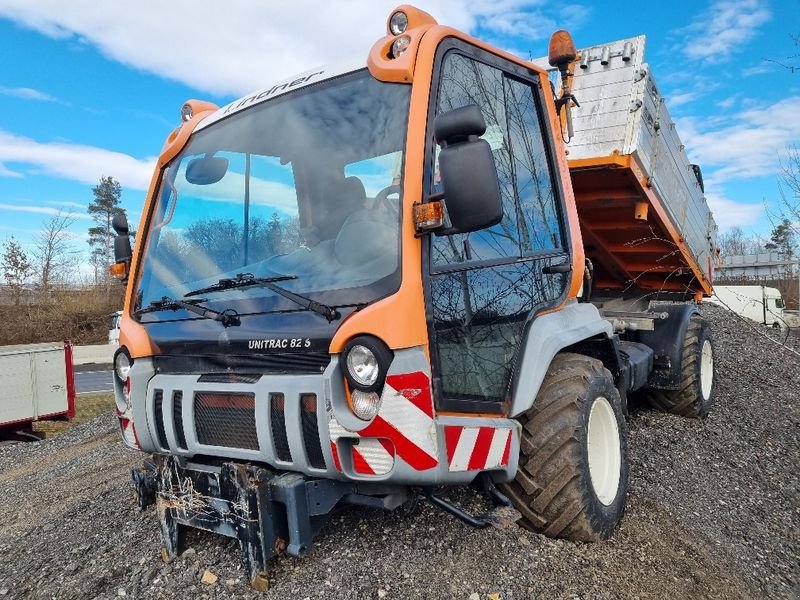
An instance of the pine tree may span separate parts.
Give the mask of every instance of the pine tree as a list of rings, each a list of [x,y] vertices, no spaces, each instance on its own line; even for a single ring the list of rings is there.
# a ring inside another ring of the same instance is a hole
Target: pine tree
[[[89,204],[87,210],[97,224],[88,230],[89,238],[88,242],[92,248],[91,261],[95,268],[95,283],[99,283],[102,274],[102,280],[107,280],[108,268],[112,261],[113,234],[111,224],[114,215],[125,212],[120,206],[121,186],[112,176],[100,178],[100,183],[92,189],[94,196],[94,201]]]
[[[792,260],[795,255],[797,244],[796,237],[796,233],[790,220],[785,218],[778,224],[772,230],[770,241],[764,245],[765,249],[778,252],[785,260]]]

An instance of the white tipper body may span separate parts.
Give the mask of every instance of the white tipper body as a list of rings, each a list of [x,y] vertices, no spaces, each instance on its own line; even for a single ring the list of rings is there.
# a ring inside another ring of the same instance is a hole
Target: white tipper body
[[[579,51],[579,60],[573,64],[574,73],[572,91],[580,105],[572,109],[575,136],[568,142],[569,160],[586,159],[618,155],[632,155],[639,164],[666,210],[674,226],[683,238],[699,265],[715,264],[717,227],[703,192],[667,108],[665,100],[659,91],[649,65],[644,61],[645,39],[644,35],[597,45]],[[545,57],[532,62],[558,76]]]

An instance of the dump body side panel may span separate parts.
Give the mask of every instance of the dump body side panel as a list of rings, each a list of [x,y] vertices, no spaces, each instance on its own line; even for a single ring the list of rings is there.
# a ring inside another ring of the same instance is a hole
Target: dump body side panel
[[[580,221],[588,256],[597,267],[596,288],[619,290],[635,289],[680,292],[690,297],[698,293],[710,296],[717,229],[703,193],[701,179],[691,165],[648,65],[644,60],[645,37],[640,36],[582,50],[574,68],[572,90],[580,103],[573,111],[575,133],[568,146],[571,172]],[[534,61],[541,66],[547,65],[545,58]]]

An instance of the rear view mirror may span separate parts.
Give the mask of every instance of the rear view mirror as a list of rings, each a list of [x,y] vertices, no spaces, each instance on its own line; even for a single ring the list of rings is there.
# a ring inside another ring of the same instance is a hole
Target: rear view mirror
[[[222,179],[227,172],[229,163],[228,159],[221,157],[215,157],[208,156],[191,160],[187,165],[185,177],[188,183],[199,185],[208,185],[216,183]]]
[[[124,212],[119,212],[114,215],[112,219],[112,227],[116,233],[114,240],[114,246],[115,264],[110,266],[110,273],[123,281],[127,281],[128,269],[132,255],[132,249],[130,239],[130,233],[127,218]]]
[[[433,123],[436,141],[442,148],[439,157],[439,168],[448,215],[452,226],[438,233],[446,235],[481,230],[496,224],[502,220],[503,210],[500,189],[496,167],[489,143],[478,137],[486,131],[486,125],[478,105],[469,105],[438,115]]]
[[[112,227],[117,235],[129,235],[129,227],[126,215],[124,212],[115,213],[112,219]]]

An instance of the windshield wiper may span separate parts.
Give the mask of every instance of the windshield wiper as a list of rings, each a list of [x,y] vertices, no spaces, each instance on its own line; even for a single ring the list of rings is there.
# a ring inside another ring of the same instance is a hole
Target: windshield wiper
[[[256,278],[250,273],[238,273],[235,278],[221,278],[217,283],[207,287],[189,292],[183,297],[187,297],[230,289],[257,286],[265,287],[305,308],[323,316],[330,322],[341,317],[340,313],[333,307],[315,301],[311,299],[294,293],[275,284],[274,282],[297,279],[297,276],[279,276],[267,278]]]
[[[233,325],[240,325],[240,320],[239,316],[233,309],[228,309],[222,312],[200,306],[199,303],[206,301],[203,299],[195,299],[191,301],[177,300],[165,296],[158,300],[152,301],[149,306],[136,310],[133,315],[137,315],[165,310],[175,310],[182,308],[200,316],[220,322],[225,327]]]

